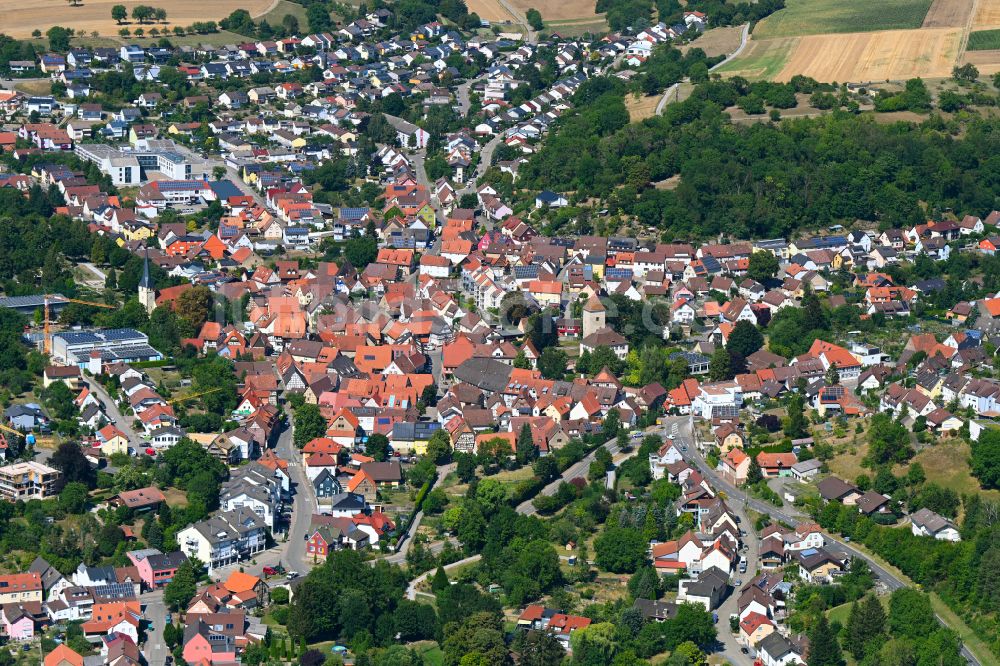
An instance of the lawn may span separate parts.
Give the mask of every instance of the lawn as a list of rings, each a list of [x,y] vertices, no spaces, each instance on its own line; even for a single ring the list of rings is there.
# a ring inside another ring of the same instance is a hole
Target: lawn
[[[256,18],[257,22],[265,20],[273,26],[281,25],[283,19],[285,15],[290,14],[294,16],[298,19],[301,30],[307,30],[308,24],[305,7],[303,5],[291,2],[287,0],[279,0],[272,9],[265,14]]]
[[[407,647],[416,651],[421,658],[425,666],[442,666],[444,659],[444,655],[439,645],[434,641],[421,641],[408,645]]]
[[[787,0],[786,7],[758,23],[753,32],[755,38],[789,37],[815,34],[865,32],[881,30],[911,29],[920,27],[933,0],[881,0],[877,3],[866,0]]]
[[[967,50],[971,51],[988,50],[995,50],[1000,49],[1000,29],[974,31],[970,33],[967,44]]]
[[[829,609],[826,613],[831,623],[838,622],[844,627],[847,622],[853,602],[849,602]],[[889,595],[879,596],[879,599],[887,613],[888,611]]]

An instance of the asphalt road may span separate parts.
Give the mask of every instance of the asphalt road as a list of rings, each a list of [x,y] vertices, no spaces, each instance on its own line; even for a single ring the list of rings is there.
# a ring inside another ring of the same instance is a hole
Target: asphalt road
[[[470,90],[476,79],[470,79],[461,84],[456,87],[456,91],[457,109],[460,116],[464,118],[468,113],[471,107]]]
[[[145,617],[150,624],[146,631],[146,641],[143,647],[143,653],[146,659],[146,663],[152,665],[160,665],[165,664],[167,655],[171,653],[165,642],[163,634],[166,621],[167,606],[164,601],[164,594],[162,589],[145,593],[140,596],[141,603],[144,608]]]
[[[105,411],[109,418],[114,420],[116,427],[126,435],[134,448],[138,447],[142,441],[137,432],[132,426],[132,417],[127,417],[121,413],[116,402],[98,381],[94,380],[87,380],[87,386],[104,405]]]
[[[215,580],[224,580],[234,571],[240,570],[265,579],[263,567],[281,565],[287,570],[305,574],[314,564],[306,555],[306,541],[315,505],[311,484],[307,480],[301,456],[293,443],[293,426],[289,421],[279,434],[275,449],[276,454],[289,462],[289,474],[291,478],[292,501],[290,523],[286,535],[277,537],[279,541],[271,548],[259,553],[251,560],[214,569],[210,576]],[[271,578],[272,582],[281,578]]]
[[[695,464],[716,491],[721,491],[734,501],[745,497],[745,502],[731,501],[728,505],[736,511],[738,505],[748,508],[794,527],[804,519],[814,522],[793,508],[781,508],[746,496],[744,492],[735,488],[708,466],[697,447],[689,447],[687,459]],[[906,583],[881,566],[867,555],[846,542],[827,533],[823,533],[826,539],[835,543],[844,551],[866,562],[873,573],[890,591],[905,587]],[[979,661],[963,644],[961,653],[968,663],[974,666],[981,666]],[[737,656],[742,657],[737,650],[736,654],[729,654],[727,649],[726,657],[734,661]],[[935,616],[942,625],[948,626],[940,616]],[[720,624],[724,618],[720,611]],[[747,526],[750,522],[742,518]],[[724,620],[728,623],[728,613]],[[733,597],[738,593],[734,592]]]
[[[465,187],[455,193],[459,198],[464,194],[476,192],[476,184],[478,180],[492,164],[493,154],[497,146],[503,138],[503,132],[494,137],[482,147],[478,164],[472,177],[468,179]]]
[[[741,33],[741,42],[735,51],[730,54],[722,61],[713,66],[709,71],[713,70],[729,62],[739,56],[745,48],[748,42],[750,23],[743,25]],[[678,84],[674,84],[665,90],[655,109],[655,115],[662,115],[664,109],[671,95],[677,92]]]

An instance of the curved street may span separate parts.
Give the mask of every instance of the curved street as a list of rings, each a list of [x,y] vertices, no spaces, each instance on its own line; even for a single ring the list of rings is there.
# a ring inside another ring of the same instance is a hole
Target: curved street
[[[734,501],[729,503],[730,508],[740,511],[740,506],[768,516],[772,519],[794,527],[802,522],[816,522],[793,507],[786,509],[747,496],[745,492],[734,487],[708,466],[697,446],[690,447],[685,458],[695,465],[716,491],[721,491]],[[904,587],[908,584],[883,567],[871,557],[839,538],[824,532],[824,536],[835,543],[844,551],[850,553],[852,557],[864,560],[878,580],[883,582],[890,591]],[[738,649],[733,654],[727,645],[725,656],[734,662],[749,663]],[[980,662],[964,644],[961,650],[962,655],[972,666],[980,666]],[[738,594],[737,589],[726,602],[734,600]],[[723,634],[729,633],[728,626],[719,630]],[[724,620],[721,608],[719,613],[720,623]],[[939,622],[947,627],[943,619],[936,615]],[[744,515],[745,524],[750,525]],[[728,623],[728,614],[724,617]],[[743,501],[738,501],[741,496]]]

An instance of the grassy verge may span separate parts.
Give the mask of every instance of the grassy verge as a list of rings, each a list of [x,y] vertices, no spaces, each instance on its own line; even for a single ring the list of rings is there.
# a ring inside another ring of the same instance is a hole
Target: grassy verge
[[[983,666],[999,666],[1000,662],[992,653],[988,647],[962,619],[934,592],[929,592],[930,598],[933,609],[943,623],[950,629],[956,632],[964,644]],[[875,554],[862,544],[851,542],[851,546],[862,552],[884,569],[903,582],[907,586],[916,587],[915,583],[898,569]]]
[[[968,627],[965,623],[937,594],[932,592],[930,596],[931,604],[934,611],[950,629],[954,630],[968,649],[979,661],[982,666],[997,666],[1000,662],[991,652],[985,642],[980,639],[972,629]]]

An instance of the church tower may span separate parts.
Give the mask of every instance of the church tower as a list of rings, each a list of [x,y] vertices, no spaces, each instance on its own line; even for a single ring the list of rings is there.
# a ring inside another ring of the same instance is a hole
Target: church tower
[[[599,299],[596,294],[590,297],[583,308],[582,331],[582,337],[585,339],[592,334],[606,327],[606,309]]]
[[[138,298],[140,302],[151,315],[156,306],[156,296],[154,286],[149,274],[148,255],[148,248],[145,248],[144,262],[143,267],[143,274],[138,286]]]

